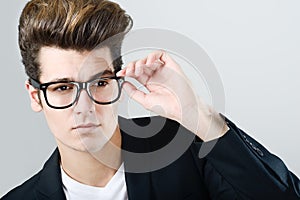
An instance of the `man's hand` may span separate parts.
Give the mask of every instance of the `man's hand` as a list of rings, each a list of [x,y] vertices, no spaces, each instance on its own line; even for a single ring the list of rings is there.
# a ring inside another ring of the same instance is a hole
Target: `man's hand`
[[[189,80],[183,72],[180,66],[164,51],[157,51],[150,54],[146,58],[133,62],[129,63],[126,67],[117,73],[117,76],[127,76],[135,79],[145,86],[149,92],[145,93],[136,88],[134,85],[127,81],[123,85],[123,87],[130,97],[139,103],[145,108],[159,115],[175,120],[194,133],[204,141],[208,141],[222,136],[227,132],[228,128],[219,114],[203,102],[201,100],[195,93]]]

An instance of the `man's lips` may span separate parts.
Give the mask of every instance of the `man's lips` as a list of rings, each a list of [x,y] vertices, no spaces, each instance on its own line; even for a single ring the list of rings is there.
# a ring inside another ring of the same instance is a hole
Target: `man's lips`
[[[92,123],[87,123],[85,124],[81,124],[73,127],[72,129],[88,129],[95,128],[100,126],[100,124]]]

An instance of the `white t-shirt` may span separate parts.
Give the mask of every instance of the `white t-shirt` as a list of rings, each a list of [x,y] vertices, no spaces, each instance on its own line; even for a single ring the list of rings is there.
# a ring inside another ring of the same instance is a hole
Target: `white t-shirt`
[[[128,200],[127,193],[125,178],[124,168],[123,164],[122,164],[119,169],[110,180],[105,187],[96,187],[83,184],[73,179],[66,174],[62,168],[61,169],[62,180],[64,192],[66,196],[67,200]]]

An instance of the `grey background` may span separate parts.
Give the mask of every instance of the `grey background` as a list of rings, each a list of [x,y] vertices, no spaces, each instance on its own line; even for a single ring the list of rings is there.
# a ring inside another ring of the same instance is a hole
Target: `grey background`
[[[134,19],[135,28],[153,27],[174,30],[187,36],[202,46],[214,61],[223,81],[226,97],[226,115],[270,150],[284,160],[291,171],[300,176],[299,142],[300,138],[299,118],[300,108],[300,93],[298,89],[300,85],[299,73],[300,55],[300,28],[299,24],[300,14],[299,10],[300,4],[299,0],[254,0],[250,1],[230,0],[201,0],[195,1],[154,0],[150,1],[138,0],[120,0],[119,2]],[[56,146],[42,114],[37,114],[31,111],[29,99],[24,88],[24,82],[26,78],[20,59],[17,43],[17,20],[26,1],[5,1],[0,9],[1,31],[1,93],[0,104],[2,113],[1,124],[0,156],[1,160],[0,180],[0,197],[13,187],[24,181],[41,168],[44,162]]]

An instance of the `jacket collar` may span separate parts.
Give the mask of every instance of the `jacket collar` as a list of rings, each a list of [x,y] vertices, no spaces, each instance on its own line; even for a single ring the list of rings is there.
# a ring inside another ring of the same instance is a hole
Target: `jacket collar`
[[[41,171],[39,179],[37,183],[37,187],[36,192],[37,199],[42,200],[42,199],[65,200],[66,198],[63,190],[61,177],[60,164],[60,156],[57,147],[51,156],[45,164],[42,171]]]
[[[146,140],[134,136],[132,133],[141,135],[141,131],[135,130],[131,127],[136,127],[136,121],[133,119],[126,119],[119,116],[119,123],[121,131],[122,139],[122,156],[124,163],[125,173],[125,177],[127,189],[128,199],[133,200],[141,200],[139,199],[147,200],[151,200],[151,193],[152,195],[151,188],[151,172],[146,172],[138,173],[132,172],[134,167],[142,166],[146,164],[141,162],[135,154],[142,155],[138,153],[146,152],[150,152],[151,149],[149,143],[145,142]],[[138,120],[138,123],[142,123],[146,124],[149,122],[144,118],[140,118],[143,120]]]

